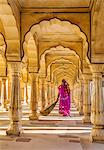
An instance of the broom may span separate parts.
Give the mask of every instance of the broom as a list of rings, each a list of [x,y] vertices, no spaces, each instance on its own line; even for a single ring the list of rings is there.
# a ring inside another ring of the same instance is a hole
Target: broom
[[[50,113],[53,109],[57,103],[58,102],[58,98],[55,102],[42,111],[40,111],[40,114],[44,116],[47,116],[49,113],[50,115]]]

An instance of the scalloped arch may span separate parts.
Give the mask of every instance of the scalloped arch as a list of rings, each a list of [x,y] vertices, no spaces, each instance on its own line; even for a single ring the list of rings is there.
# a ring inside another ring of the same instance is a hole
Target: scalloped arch
[[[17,26],[16,21],[11,8],[10,5],[9,5],[7,0],[1,0],[0,3],[0,18],[3,25],[5,36],[4,34],[7,45],[7,55],[8,59],[9,59],[11,55],[15,57],[15,59],[19,59],[20,61],[20,43],[19,32]]]
[[[33,26],[32,26],[30,30],[32,34],[37,33],[39,37],[40,36],[42,35],[40,34],[47,33],[54,33],[52,32],[59,33],[66,33],[64,32],[69,33],[75,35],[77,35],[81,37],[84,41],[86,44],[86,37],[85,35],[80,29],[77,25],[73,24],[68,21],[63,21],[59,19],[55,18],[51,19],[49,21],[45,20],[40,22],[40,23]]]
[[[72,76],[75,77],[76,75],[76,71],[74,69],[66,67],[65,65],[64,67],[62,66],[55,68],[51,74],[50,75],[53,80],[54,74],[56,74],[58,72],[62,71],[64,73],[67,69],[67,72],[69,72],[74,75]]]
[[[68,21],[63,21],[59,19],[55,18],[48,20],[44,20],[39,23],[32,26],[24,37],[23,45],[23,49],[25,44],[26,45],[28,41],[31,37],[32,35],[34,38],[34,35],[38,35],[36,36],[39,37],[43,35],[44,34],[48,34],[46,33],[50,34],[57,33],[55,34],[59,33],[57,34],[61,33],[59,34],[65,33],[63,34],[73,35],[78,37],[82,39],[83,40],[83,44],[86,45],[88,45],[87,41],[86,36],[80,29],[77,25],[73,24]],[[87,55],[86,51],[87,52],[88,47],[84,46],[87,48],[84,51],[86,54],[84,55],[88,56]],[[48,50],[47,51],[48,53]]]
[[[6,45],[5,40],[2,34],[0,32],[0,76],[6,76],[6,59],[5,55]]]
[[[47,50],[41,55],[40,64],[40,70],[44,70],[41,72],[45,72],[43,71],[47,72],[47,69],[48,67],[51,63],[48,64],[48,66],[46,66],[45,61],[45,55],[48,53],[56,51],[62,52],[62,51],[67,53],[71,53],[71,54],[75,55],[75,58],[76,56],[79,60],[79,68],[81,64],[79,54],[78,56],[74,50],[70,50],[69,48],[66,48],[60,45],[59,46],[53,47],[52,48]],[[60,58],[56,60],[59,60],[64,61],[69,59],[66,59],[61,56],[58,57]],[[53,60],[52,62],[54,62]],[[43,64],[44,64],[44,65],[43,66]],[[74,63],[74,65],[75,65],[75,64]]]
[[[47,71],[47,74],[49,79],[50,78],[50,67],[51,67],[52,63],[56,63],[56,62],[62,62],[62,61],[66,63],[66,62],[73,65],[74,68],[77,69],[76,65],[73,62],[71,62],[68,60],[63,58],[57,59],[52,62],[49,64],[46,70]],[[49,80],[50,80],[50,79]]]
[[[69,71],[68,70],[60,69],[55,71],[54,70],[53,75],[57,75],[57,73],[62,73],[66,72],[69,73]],[[74,73],[70,71],[70,76],[71,74],[73,78],[74,77],[73,74]],[[52,77],[53,79],[53,76]]]
[[[41,56],[41,58],[45,56],[47,54],[51,52],[57,51],[62,52],[63,51],[67,53],[73,54],[78,58],[80,59],[79,55],[73,50],[69,49],[71,48],[64,47],[61,45],[57,45],[59,46],[53,47],[45,51],[44,52]]]
[[[62,69],[61,71],[56,73],[56,76],[61,76],[59,75],[65,74],[70,75],[72,81],[72,79],[73,75],[67,71],[62,72],[64,71]]]
[[[61,69],[66,70],[64,69],[71,70],[71,72],[76,73],[74,72],[76,71],[71,68],[69,68],[65,66],[64,67],[62,66],[55,68],[52,73],[53,75],[54,73],[55,72]]]
[[[56,59],[49,64],[48,67],[52,65],[52,63],[60,62],[64,62],[62,63],[66,62],[70,64],[74,64],[73,65],[76,69],[76,65],[72,62],[71,63],[69,59],[66,59],[62,57],[58,59]]]
[[[49,34],[54,33],[60,33],[60,34],[64,33],[72,35],[79,36],[82,40],[83,38],[83,41],[84,45],[88,45],[86,36],[80,29],[77,25],[73,24],[68,21],[63,21],[59,19],[55,18],[48,20],[44,20],[39,23],[32,26],[26,34],[24,38],[23,44],[24,46],[24,43],[28,41],[31,37],[32,34],[32,36],[37,35],[37,37],[41,36],[41,35],[49,33]],[[88,49],[88,47],[85,48]],[[87,50],[84,51],[87,52]]]

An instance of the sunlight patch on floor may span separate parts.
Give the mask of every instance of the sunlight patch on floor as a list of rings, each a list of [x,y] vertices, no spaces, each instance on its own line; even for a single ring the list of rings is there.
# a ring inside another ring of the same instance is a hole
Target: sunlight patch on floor
[[[75,121],[80,120],[81,121],[83,117],[82,116],[78,117],[65,117],[61,116],[63,117],[59,116],[41,116],[40,115],[39,120],[64,120],[62,121],[67,120],[74,120]]]
[[[76,134],[85,133],[89,133],[92,131],[88,130],[25,130],[22,132],[27,133],[31,133],[36,134],[34,133],[39,134]]]

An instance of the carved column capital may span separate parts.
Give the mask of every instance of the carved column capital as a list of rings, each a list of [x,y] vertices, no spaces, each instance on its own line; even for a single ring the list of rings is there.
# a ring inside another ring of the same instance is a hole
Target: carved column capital
[[[12,75],[19,75],[21,70],[21,63],[19,62],[9,62],[8,65],[8,72]]]
[[[86,80],[87,81],[92,80],[92,74],[83,74],[83,81]]]
[[[2,77],[2,82],[6,82],[7,78],[8,77]]]
[[[33,80],[37,81],[39,76],[38,73],[37,73],[34,72],[30,73],[30,77],[32,83]]]
[[[98,73],[103,72],[104,68],[104,65],[102,64],[92,64],[90,65],[92,73]]]

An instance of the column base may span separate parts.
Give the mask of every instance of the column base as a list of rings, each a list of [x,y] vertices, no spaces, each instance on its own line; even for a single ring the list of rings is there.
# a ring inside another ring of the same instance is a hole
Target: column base
[[[80,115],[84,115],[82,107],[79,107],[79,113]]]
[[[0,110],[5,111],[6,111],[6,109],[2,104],[0,107]]]
[[[77,111],[79,111],[79,109],[80,108],[76,107]]]
[[[36,114],[32,114],[29,116],[29,120],[38,120],[38,116]]]
[[[10,124],[10,125],[6,132],[7,135],[12,135],[19,136],[21,134],[22,130],[22,125],[18,122],[13,122],[11,123]]]
[[[98,142],[96,141],[100,142],[98,141],[104,141],[104,126],[96,126],[92,128],[91,135],[91,139],[92,143],[93,141]]]
[[[84,116],[83,120],[82,118],[82,123],[91,123],[91,121],[90,116]]]
[[[79,114],[82,115],[83,115],[83,112],[79,111]]]

